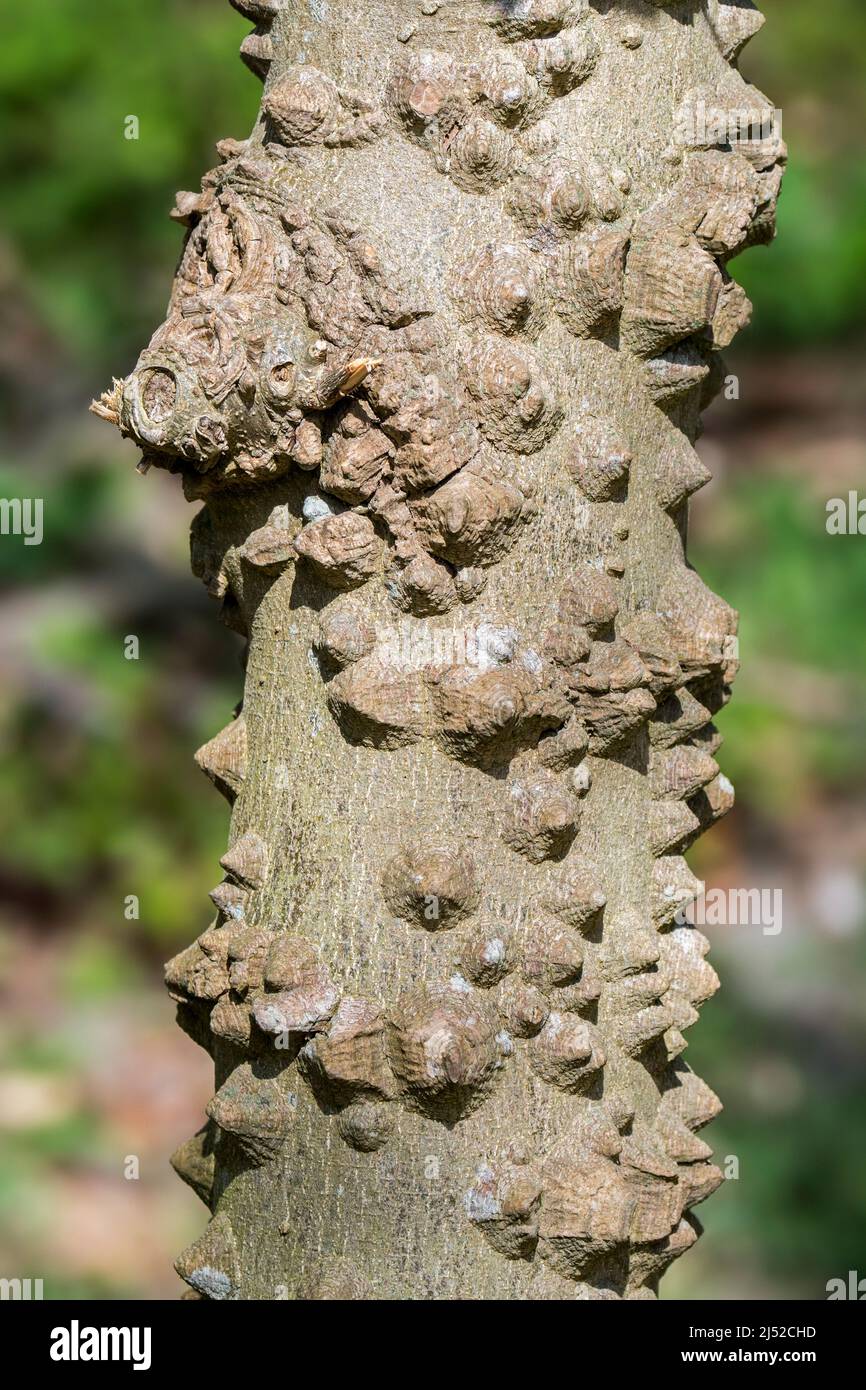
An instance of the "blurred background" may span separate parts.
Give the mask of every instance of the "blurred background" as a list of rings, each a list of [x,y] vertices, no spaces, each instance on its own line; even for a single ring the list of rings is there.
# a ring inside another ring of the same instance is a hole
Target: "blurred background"
[[[85,408],[113,376],[126,373],[162,315],[182,233],[166,216],[175,188],[196,188],[218,138],[249,133],[261,88],[233,54],[250,27],[222,0],[31,0],[26,7],[3,0],[0,60],[0,406],[0,497],[43,497],[47,540],[37,547],[9,535],[0,539],[0,890],[4,921],[0,959],[0,1275],[45,1278],[45,1297],[176,1298],[172,1258],[203,1227],[204,1209],[168,1168],[167,1155],[197,1128],[212,1090],[210,1060],[177,1029],[161,981],[161,962],[203,928],[229,810],[191,762],[193,750],[226,723],[241,690],[239,647],[188,570],[188,508],[173,478],[135,474],[136,453]],[[826,501],[866,487],[866,151],[866,9],[861,0],[763,0],[769,24],[743,55],[743,72],[781,107],[791,155],[774,247],[751,251],[733,267],[755,304],[754,324],[728,358],[741,398],[713,406],[700,447],[716,478],[695,501],[690,555],[706,580],[742,611],[742,671],[733,703],[718,720],[726,741],[720,761],[737,786],[737,809],[692,852],[692,865],[709,886],[783,889],[784,929],[775,937],[754,928],[706,928],[724,988],[703,1010],[686,1058],[726,1101],[710,1135],[719,1162],[740,1173],[701,1212],[709,1235],[665,1280],[666,1298],[824,1298],[827,1279],[866,1272],[866,886],[866,536],[826,534]],[[125,658],[126,636],[139,637],[139,660]]]

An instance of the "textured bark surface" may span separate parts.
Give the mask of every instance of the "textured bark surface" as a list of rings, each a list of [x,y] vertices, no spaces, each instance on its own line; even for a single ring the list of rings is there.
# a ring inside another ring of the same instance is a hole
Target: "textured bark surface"
[[[720,1104],[683,1061],[684,1033],[717,983],[700,933],[674,919],[698,886],[681,853],[732,802],[712,721],[734,676],[736,615],[689,569],[684,552],[688,498],[708,477],[693,447],[701,410],[724,378],[716,354],[747,319],[749,303],[723,267],[733,253],[771,238],[784,151],[764,98],[741,79],[735,57],[762,20],[748,0],[442,0],[234,0],[257,26],[241,51],[265,83],[261,115],[248,141],[224,140],[200,193],[180,193],[174,215],[189,231],[167,318],[133,371],[95,406],[205,503],[193,521],[192,564],[249,646],[242,710],[196,757],[234,809],[213,924],[166,971],[182,1027],[214,1056],[217,1086],[206,1126],[172,1161],[214,1213],[205,1234],[177,1263],[191,1287],[206,1298],[646,1298],[700,1230],[691,1210],[722,1180],[698,1131]]]

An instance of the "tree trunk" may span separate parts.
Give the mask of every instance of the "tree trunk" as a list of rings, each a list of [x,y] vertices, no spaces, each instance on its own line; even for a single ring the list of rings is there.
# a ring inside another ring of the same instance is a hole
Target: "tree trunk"
[[[221,164],[172,214],[190,228],[167,318],[129,376],[95,406],[205,503],[193,521],[192,566],[249,644],[242,712],[196,757],[234,807],[215,922],[166,969],[181,1025],[214,1056],[217,1087],[206,1126],[172,1161],[214,1212],[206,1233],[177,1262],[182,1277],[205,1298],[513,1299],[654,1298],[660,1275],[700,1232],[692,1210],[722,1179],[697,1131],[720,1104],[683,1061],[684,1031],[717,984],[702,935],[678,917],[699,887],[681,852],[733,802],[711,717],[725,703],[736,664],[735,613],[689,569],[684,552],[688,498],[709,476],[694,449],[700,410],[726,381],[715,354],[747,319],[749,303],[723,267],[733,253],[771,238],[784,151],[767,101],[738,75],[735,55],[762,21],[748,0],[441,0],[233,0],[257,26],[241,52],[266,83],[260,118],[248,141],[220,141]]]

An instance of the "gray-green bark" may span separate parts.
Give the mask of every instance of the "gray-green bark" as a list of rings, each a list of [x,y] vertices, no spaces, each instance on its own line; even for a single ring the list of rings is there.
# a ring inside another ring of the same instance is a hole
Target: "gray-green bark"
[[[215,922],[167,968],[181,1023],[214,1057],[217,1087],[207,1126],[173,1161],[214,1212],[207,1234],[179,1258],[179,1273],[206,1298],[653,1298],[661,1273],[697,1236],[692,1210],[722,1179],[696,1130],[718,1111],[717,1099],[683,1062],[684,1032],[717,984],[699,932],[674,920],[697,886],[681,851],[732,803],[711,718],[725,701],[736,664],[735,615],[686,565],[687,499],[708,477],[693,447],[701,408],[724,381],[716,354],[747,319],[749,303],[723,267],[732,254],[771,237],[784,150],[763,98],[740,77],[734,59],[761,19],[750,3],[553,0],[340,0],[234,0],[258,26],[243,54],[265,81],[262,113],[249,140],[220,143],[221,164],[174,212],[190,229],[168,317],[131,375],[96,406],[205,504],[193,522],[192,565],[249,643],[242,712],[197,758],[234,807]]]

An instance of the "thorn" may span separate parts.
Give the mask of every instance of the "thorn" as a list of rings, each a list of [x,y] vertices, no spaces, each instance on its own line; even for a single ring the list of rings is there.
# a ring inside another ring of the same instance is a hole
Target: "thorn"
[[[341,383],[337,386],[337,394],[341,396],[347,395],[359,385],[371,371],[382,365],[382,359],[358,358],[349,363],[343,372]]]
[[[119,425],[120,413],[120,406],[124,384],[121,379],[113,378],[112,387],[103,392],[99,398],[92,401],[89,407],[90,412],[116,426]]]

